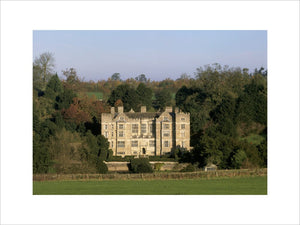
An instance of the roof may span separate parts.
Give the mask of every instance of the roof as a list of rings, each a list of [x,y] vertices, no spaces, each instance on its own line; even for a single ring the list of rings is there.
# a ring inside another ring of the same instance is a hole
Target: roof
[[[156,118],[160,116],[161,114],[162,113],[154,112],[138,112],[132,113],[128,112],[130,113],[124,113],[127,117],[132,119],[147,118]]]
[[[213,168],[218,167],[214,164],[210,163],[205,166],[206,167]]]

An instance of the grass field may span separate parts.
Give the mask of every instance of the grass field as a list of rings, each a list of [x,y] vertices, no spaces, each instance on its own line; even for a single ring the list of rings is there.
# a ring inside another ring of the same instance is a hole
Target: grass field
[[[103,99],[103,93],[101,92],[85,92],[86,95],[90,97],[92,97],[93,95],[97,98],[95,99]]]
[[[94,181],[33,181],[33,194],[36,195],[267,195],[267,176],[256,176],[254,177],[242,177],[224,178],[202,179],[169,180],[116,180]]]

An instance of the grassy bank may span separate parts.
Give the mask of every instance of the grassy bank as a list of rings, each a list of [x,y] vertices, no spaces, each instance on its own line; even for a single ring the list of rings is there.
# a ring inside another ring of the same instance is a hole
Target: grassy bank
[[[33,182],[33,194],[36,195],[263,195],[267,194],[267,176],[253,176],[251,177],[237,177],[227,178],[229,177],[207,179],[203,178],[194,179],[168,180],[114,180],[92,181],[47,181]]]

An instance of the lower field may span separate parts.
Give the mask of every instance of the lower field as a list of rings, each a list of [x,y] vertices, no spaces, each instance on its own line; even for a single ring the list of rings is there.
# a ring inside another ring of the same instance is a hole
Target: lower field
[[[96,99],[102,99],[103,97],[103,93],[101,92],[84,92],[84,94],[85,94],[89,97],[95,96]]]
[[[267,176],[254,176],[252,177],[235,177],[231,178],[195,179],[173,180],[114,180],[92,181],[33,181],[33,194],[36,195],[267,195]]]

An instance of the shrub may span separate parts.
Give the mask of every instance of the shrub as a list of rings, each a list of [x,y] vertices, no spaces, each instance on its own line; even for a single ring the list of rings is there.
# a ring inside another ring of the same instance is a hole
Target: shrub
[[[108,168],[106,164],[102,161],[99,160],[96,164],[97,171],[102,174],[106,174],[108,172]]]
[[[113,156],[113,152],[110,148],[108,151],[107,157],[107,161],[111,160]]]
[[[120,156],[112,156],[108,158],[107,161],[121,161],[124,159]]]
[[[190,164],[181,170],[179,171],[182,172],[194,172],[195,171],[195,167],[191,164]]]
[[[240,167],[242,164],[247,158],[247,157],[246,153],[242,150],[237,150],[237,152],[232,156],[231,161],[233,162],[231,162],[233,167],[236,169],[240,169]]]
[[[129,168],[131,172],[136,173],[152,173],[153,171],[153,170],[150,163],[149,164],[149,160],[145,158],[139,158],[137,159],[131,159],[130,162]]]
[[[160,171],[162,166],[165,164],[163,163],[155,163],[154,166],[154,170],[156,171]]]
[[[125,156],[124,159],[129,162],[130,162],[131,159],[134,159],[134,156]]]
[[[167,161],[176,162],[179,160],[172,158],[171,158],[167,156],[149,156],[149,160],[152,161]]]

